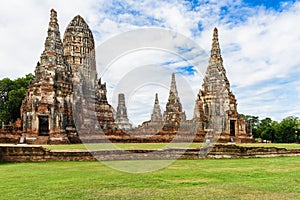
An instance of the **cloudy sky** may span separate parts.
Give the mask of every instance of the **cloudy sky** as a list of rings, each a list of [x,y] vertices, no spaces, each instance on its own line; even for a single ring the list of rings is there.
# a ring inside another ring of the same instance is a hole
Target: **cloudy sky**
[[[176,72],[177,84],[180,97],[188,118],[192,117],[195,96],[200,88],[204,72],[207,65],[211,43],[213,28],[218,26],[220,43],[224,64],[231,87],[237,99],[239,113],[255,115],[261,118],[268,117],[278,120],[291,115],[300,116],[300,25],[300,2],[293,0],[211,0],[189,1],[178,0],[160,1],[142,1],[86,0],[82,1],[76,0],[29,0],[23,1],[12,0],[2,2],[0,8],[0,78],[8,77],[13,79],[33,72],[43,48],[48,26],[50,9],[54,8],[58,13],[61,37],[68,24],[74,16],[80,14],[86,21],[93,32],[96,44],[98,76],[108,83],[108,97],[113,106],[116,107],[116,97],[119,92],[124,92],[127,99],[128,113],[131,121],[136,124],[149,119],[154,101],[154,94],[158,91],[161,108],[164,110],[168,95],[168,89],[172,72]],[[171,35],[175,40],[170,42]],[[114,55],[106,55],[112,51]]]

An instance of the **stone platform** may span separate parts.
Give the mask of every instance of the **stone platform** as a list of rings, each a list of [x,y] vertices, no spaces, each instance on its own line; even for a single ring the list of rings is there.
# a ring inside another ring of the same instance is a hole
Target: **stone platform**
[[[101,150],[94,151],[84,150],[51,150],[35,145],[0,145],[0,162],[33,162],[56,161],[74,161],[115,160],[120,160],[165,159],[190,159],[213,158],[247,158],[268,157],[291,156],[300,156],[300,149],[296,149],[288,150],[284,148],[268,147],[244,147],[233,145],[225,145],[217,144],[211,148],[208,154],[203,157],[199,157],[200,148],[174,148],[158,150]]]

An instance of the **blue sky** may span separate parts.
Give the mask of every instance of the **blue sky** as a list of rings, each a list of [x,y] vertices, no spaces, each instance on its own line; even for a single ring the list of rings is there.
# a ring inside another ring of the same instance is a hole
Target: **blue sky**
[[[186,111],[189,119],[192,115],[195,97],[201,86],[203,76],[208,60],[206,60],[210,50],[213,28],[218,26],[220,44],[225,67],[232,91],[236,95],[239,113],[261,116],[259,118],[270,117],[279,120],[290,115],[300,116],[300,58],[299,54],[300,44],[300,2],[295,0],[280,1],[272,0],[214,0],[184,1],[180,0],[152,1],[148,0],[142,1],[77,0],[71,1],[48,0],[42,1],[31,0],[25,1],[12,0],[2,2],[0,8],[0,78],[8,77],[15,78],[34,72],[35,66],[44,47],[44,41],[46,36],[50,9],[57,9],[60,31],[62,36],[67,25],[75,15],[80,14],[88,23],[93,32],[97,47],[119,35],[142,28],[162,28],[166,30],[171,30],[195,42],[199,47],[198,49],[179,41],[172,49],[173,53],[154,50],[135,51],[124,55],[113,62],[107,70],[103,72],[103,66],[97,66],[99,75],[107,82],[109,101],[116,107],[115,94],[119,84],[122,80],[140,70],[142,66],[157,66],[154,71],[147,73],[140,72],[139,79],[146,79],[150,76],[156,76],[161,82],[136,88],[135,92],[128,94],[128,113],[132,122],[136,124],[149,119],[154,99],[154,93],[159,92],[160,105],[163,111],[167,100],[171,72],[176,72],[178,76],[177,84],[183,107]],[[199,56],[204,59],[200,70],[192,64],[199,63]],[[190,90],[186,89],[188,84]]]
[[[281,1],[283,0],[244,0],[245,3],[251,7],[252,6],[264,6],[269,9],[270,8],[281,11],[281,6],[283,2],[295,2],[295,0]]]

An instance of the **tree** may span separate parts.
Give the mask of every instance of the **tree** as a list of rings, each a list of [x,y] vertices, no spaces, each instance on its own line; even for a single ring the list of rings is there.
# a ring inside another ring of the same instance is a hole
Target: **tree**
[[[294,116],[290,116],[285,118],[278,124],[277,130],[275,132],[275,136],[276,142],[277,142],[287,143],[296,142],[297,137],[299,136],[297,131],[299,131],[299,118]]]
[[[13,80],[8,79],[10,78],[5,78],[1,80],[0,81],[0,121],[5,122],[3,123],[15,122],[17,118],[21,117],[20,116],[20,108],[28,87],[30,83],[30,81],[34,79],[34,75],[30,74],[28,74],[24,77]],[[1,128],[2,124],[0,124]]]
[[[296,142],[299,143],[300,141],[300,121],[298,117],[297,124],[295,124],[295,132]]]
[[[267,140],[271,140],[273,143],[275,139],[275,136],[276,128],[278,124],[277,122],[272,120],[272,119],[268,117],[262,120],[261,120],[258,126],[258,131],[260,134],[262,139]]]
[[[259,121],[259,117],[256,116],[246,115],[241,114],[239,115],[247,120],[250,120],[252,124],[252,131],[254,138],[256,138],[260,137],[265,140],[269,140],[273,142],[284,143],[299,142],[300,140],[300,122],[299,118],[294,116],[290,116],[285,118],[279,123],[277,121],[273,121],[272,119],[268,117],[264,119],[260,120]]]
[[[0,103],[2,103],[1,105],[6,101],[8,100],[8,96],[9,90],[10,92],[13,88],[13,81],[8,78],[3,78],[5,79],[0,80]],[[0,108],[2,108],[1,106]]]

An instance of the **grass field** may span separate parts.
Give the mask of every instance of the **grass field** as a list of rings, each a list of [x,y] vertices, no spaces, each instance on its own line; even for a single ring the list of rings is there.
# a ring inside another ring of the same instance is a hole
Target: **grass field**
[[[127,144],[121,143],[116,143],[112,144],[87,144],[86,146],[82,144],[59,145],[44,145],[44,147],[55,150],[84,150],[88,148],[89,149],[111,149],[113,144],[113,148],[117,148],[129,150],[132,149],[161,149],[169,147],[200,147],[204,144],[202,143],[194,143],[190,144],[180,143],[125,143]],[[275,144],[267,143],[269,144],[261,143],[250,143],[248,144],[238,144],[236,145],[243,146],[265,147],[276,147],[290,149],[300,149],[300,144],[279,144],[273,143]]]
[[[53,162],[31,163],[0,163],[0,199],[223,199],[300,199],[300,157],[279,157],[277,158],[235,159],[180,160],[178,160],[166,168],[154,172],[141,174],[132,174],[114,170],[99,162]],[[146,165],[148,161],[143,161]],[[120,161],[110,161],[113,162],[122,162]]]

